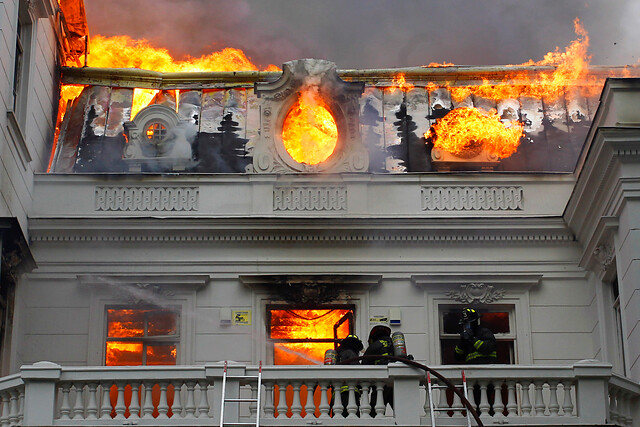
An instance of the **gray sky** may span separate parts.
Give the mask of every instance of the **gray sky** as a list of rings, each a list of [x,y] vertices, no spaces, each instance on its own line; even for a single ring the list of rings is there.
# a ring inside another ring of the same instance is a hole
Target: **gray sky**
[[[280,64],[289,60],[311,57],[332,60],[340,69],[357,68],[405,67],[445,61],[460,65],[520,64],[530,59],[541,60],[545,53],[559,46],[563,49],[574,38],[573,19],[579,17],[591,38],[590,51],[595,65],[614,65],[637,64],[640,57],[640,0],[325,0],[84,0],[91,34],[110,36],[125,34],[135,38],[146,38],[156,47],[165,47],[179,60],[185,55],[198,56],[227,47],[241,48],[257,65]]]

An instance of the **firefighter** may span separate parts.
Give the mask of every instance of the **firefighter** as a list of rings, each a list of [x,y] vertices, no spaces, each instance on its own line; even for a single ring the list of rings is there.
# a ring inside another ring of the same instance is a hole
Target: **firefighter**
[[[338,364],[346,364],[342,362],[359,357],[360,353],[364,347],[362,342],[356,334],[351,334],[340,341],[337,350],[337,360]],[[343,409],[343,415],[345,418],[348,414],[347,408],[349,399],[349,389],[348,385],[342,385],[340,392]],[[355,394],[356,404],[358,407],[357,415],[359,416],[359,410],[361,394],[361,388],[359,385],[355,387]],[[360,365],[360,361],[357,360],[346,363],[349,365]]]
[[[368,347],[363,356],[375,355],[388,356],[394,356],[393,344],[391,337],[391,329],[385,324],[377,324],[371,329],[368,340]],[[393,409],[393,387],[385,385],[383,389],[383,400],[385,404],[390,404]],[[376,417],[375,406],[377,402],[377,389],[372,385],[370,402],[371,408],[371,416]],[[363,360],[363,364],[368,365],[386,365],[390,362],[387,359],[382,358],[378,359],[367,359]]]
[[[494,335],[491,330],[480,325],[480,315],[474,308],[466,307],[462,310],[460,324],[460,340],[455,348],[455,356],[457,361],[469,364],[492,364],[497,363],[496,346],[496,340]]]

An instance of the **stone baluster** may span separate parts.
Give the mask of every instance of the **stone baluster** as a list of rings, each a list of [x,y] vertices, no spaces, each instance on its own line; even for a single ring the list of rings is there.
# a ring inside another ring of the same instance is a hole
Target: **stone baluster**
[[[18,424],[19,414],[19,407],[18,403],[19,393],[14,389],[10,391],[10,408],[9,421],[10,425],[14,426]]]
[[[253,401],[249,403],[249,409],[250,417],[254,420],[257,414],[257,406],[258,408],[257,402]],[[257,399],[258,394],[257,381],[256,383],[252,382],[250,385],[251,393],[251,399]]]
[[[102,397],[100,411],[100,419],[104,420],[111,419],[111,411],[110,392],[111,382],[102,382],[101,387]]]
[[[272,382],[268,381],[269,382],[264,382],[265,393],[264,412],[264,418],[270,419],[274,419],[274,413],[275,409],[273,401],[273,394],[274,388]]]
[[[632,399],[632,395],[627,392],[622,392],[621,395],[622,408],[621,413],[622,418],[625,425],[631,426],[633,421],[632,414],[631,415],[632,405],[631,403]]]
[[[60,409],[60,416],[59,418],[63,420],[67,420],[71,419],[69,415],[71,413],[71,409],[69,400],[69,396],[71,387],[71,383],[63,383],[61,386],[61,393],[62,393]]]
[[[507,383],[507,387],[508,391],[507,396],[507,402],[506,407],[508,412],[507,417],[514,417],[518,416],[518,406],[516,396],[516,382],[510,379]]]
[[[126,412],[126,408],[124,398],[124,392],[126,384],[122,381],[116,381],[117,391],[117,399],[116,404],[114,409],[116,414],[114,419],[125,419],[124,413]]]
[[[3,427],[8,427],[9,425],[10,402],[10,398],[8,392],[1,392],[0,396],[2,403],[2,411],[0,417],[0,425]]]
[[[322,381],[319,383],[321,396],[320,400],[319,409],[320,414],[319,418],[324,419],[329,418],[330,407],[327,396],[328,392],[328,384],[326,381]]]
[[[556,380],[549,380],[549,389],[550,393],[549,400],[549,415],[553,417],[557,417],[559,412],[560,405],[559,404],[557,395],[558,381]]]
[[[332,390],[333,390],[332,396],[333,406],[333,418],[343,418],[343,413],[344,407],[342,402],[341,393],[343,382],[339,381],[334,381]]]
[[[192,381],[186,381],[186,387],[187,391],[186,391],[185,414],[185,418],[190,419],[195,418],[195,409],[196,411],[194,391],[196,383]]]
[[[140,415],[140,411],[139,394],[140,385],[136,380],[130,384],[131,390],[131,400],[129,406],[129,415],[128,420],[136,420],[140,418],[139,413]]]
[[[24,414],[25,396],[25,391],[24,386],[20,386],[18,390],[19,395],[18,398],[18,425],[23,425]]]
[[[504,415],[504,410],[505,406],[503,402],[502,391],[502,382],[495,382],[494,385],[494,392],[495,394],[493,406],[494,413],[494,417],[502,418]]]
[[[619,417],[618,410],[618,396],[617,389],[613,386],[609,386],[609,421],[614,424],[618,421]]]
[[[458,394],[454,392],[451,407],[453,410],[453,417],[459,417],[457,418],[463,417],[463,413],[464,407],[462,400]],[[446,389],[440,389],[441,395],[445,395],[445,406],[446,404]],[[460,391],[464,394],[463,387],[460,387]],[[446,414],[446,412],[442,411],[443,414]]]
[[[160,394],[157,408],[158,414],[157,419],[168,419],[168,410],[169,408],[167,398],[167,389],[168,383],[163,381],[159,382]]]
[[[282,383],[278,383],[279,393],[279,399],[277,409],[278,417],[282,417],[282,419],[286,418],[287,414],[287,410],[288,408],[286,400],[286,390],[288,383],[284,382]]]
[[[563,381],[563,402],[562,407],[564,416],[573,416],[574,405],[571,392],[573,383],[570,381]]]
[[[302,383],[299,381],[293,381],[292,384],[293,395],[291,407],[292,414],[291,418],[296,419],[300,419],[302,418],[301,414],[302,410],[301,398],[300,393]]]
[[[487,391],[489,382],[487,380],[483,380],[478,382],[480,387],[480,402],[478,406],[479,410],[479,414],[484,415],[488,415],[491,408],[488,399],[488,395]]]
[[[182,414],[181,395],[183,381],[179,380],[175,380],[172,382],[174,393],[174,398],[173,403],[171,407],[172,414],[172,418],[182,418]]]
[[[310,419],[315,418],[315,412],[314,393],[316,385],[317,384],[313,381],[309,382],[306,382],[307,391],[306,402],[304,408],[306,413],[305,418]]]
[[[88,383],[87,386],[88,399],[87,400],[87,406],[86,410],[87,414],[86,419],[89,420],[94,420],[98,419],[97,391],[98,383]]]
[[[209,413],[210,407],[208,401],[208,382],[205,380],[199,380],[198,385],[200,390],[200,394],[198,406],[198,418],[209,418]]]
[[[154,406],[152,398],[153,382],[146,381],[143,383],[144,387],[144,397],[142,411],[143,415],[142,416],[143,419],[153,419]]]
[[[370,382],[362,382],[361,385],[362,390],[361,391],[360,414],[360,419],[371,419],[371,408],[369,395],[370,389]]]
[[[386,407],[383,396],[383,388],[386,383],[379,381],[376,384],[376,403],[375,408],[376,416],[383,417],[385,413]]]
[[[72,420],[80,420],[84,419],[84,413],[83,390],[83,383],[74,383],[75,393],[75,399],[73,409],[72,411],[73,415]]]
[[[527,380],[523,380],[521,383],[522,389],[521,388],[522,396],[522,406],[521,404],[522,411],[522,415],[525,416],[536,415],[531,413],[533,408],[531,404],[530,397],[530,389],[531,381]]]
[[[423,407],[423,412],[425,417],[429,418],[430,416],[429,394],[429,390],[426,381],[424,386],[425,388],[425,397]]]
[[[545,416],[545,407],[542,390],[545,381],[541,380],[534,381],[535,392],[534,409],[531,414],[534,416]]]
[[[437,390],[438,394],[438,402],[436,406],[438,409],[450,407],[448,405],[446,394],[446,388],[439,387]],[[436,416],[441,417],[449,417],[446,411],[439,410],[436,412]],[[438,382],[437,384],[440,386],[444,385],[444,383]],[[471,394],[470,399],[473,404],[473,398]],[[434,401],[435,403],[435,398]]]
[[[358,410],[358,406],[356,400],[356,383],[351,381],[350,381],[348,385],[348,393],[347,414],[348,412],[347,418],[357,418],[356,414]]]

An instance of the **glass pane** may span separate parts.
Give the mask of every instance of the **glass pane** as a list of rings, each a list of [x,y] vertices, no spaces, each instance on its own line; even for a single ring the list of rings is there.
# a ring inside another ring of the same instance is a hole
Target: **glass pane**
[[[274,365],[312,365],[324,363],[324,354],[326,350],[335,348],[333,343],[319,343],[308,342],[304,343],[278,343],[274,344]]]
[[[133,366],[137,366],[142,365],[142,353],[143,347],[142,343],[116,342],[106,342],[106,360],[105,362],[107,366],[122,366],[126,365]]]
[[[108,332],[108,337],[140,337],[144,336],[144,310],[120,309],[107,309]]]
[[[507,340],[503,341],[497,341],[497,364],[515,364],[514,355],[514,342],[511,340]],[[446,365],[450,364],[463,363],[465,362],[457,362],[455,358],[455,347],[458,342],[458,339],[441,339],[441,363]]]
[[[455,311],[451,311],[443,313],[443,332],[446,334],[460,334],[460,327],[459,323],[460,319],[460,310]]]
[[[147,356],[146,365],[176,365],[176,344],[169,344],[167,345],[147,345]]]
[[[148,329],[147,334],[148,336],[171,335],[175,335],[177,332],[177,315],[175,312],[165,311],[150,312],[148,318]]]
[[[506,312],[492,312],[482,314],[481,320],[481,324],[491,330],[494,334],[501,333],[510,333],[509,320],[509,314]]]
[[[300,309],[298,310],[271,310],[271,324],[270,337],[274,339],[333,339],[334,334],[333,327],[345,314],[352,310],[346,309],[334,309],[312,310]],[[348,328],[346,321],[339,329],[339,337],[343,332],[344,327]]]

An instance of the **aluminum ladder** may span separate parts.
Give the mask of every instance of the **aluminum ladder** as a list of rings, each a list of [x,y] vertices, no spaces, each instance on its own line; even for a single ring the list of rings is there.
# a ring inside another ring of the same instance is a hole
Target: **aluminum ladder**
[[[227,370],[227,361],[224,362],[224,367],[221,394],[222,392],[220,414],[220,427],[229,426],[252,426],[259,427],[260,423],[260,418],[261,408],[260,406],[261,398],[262,362],[259,363],[258,376],[236,376],[228,375]],[[255,422],[224,422],[225,406],[225,402],[243,402],[256,403],[256,417]],[[228,378],[242,380],[255,380],[257,383],[257,398],[242,398],[238,397],[226,398],[226,382]]]
[[[449,407],[445,408],[441,408],[435,407],[433,400],[433,389],[440,389],[442,394],[449,387],[445,385],[432,385],[431,381],[431,377],[429,372],[427,372],[428,397],[429,399],[431,422],[431,427],[436,427],[435,421],[436,421],[435,415],[435,411],[445,412],[459,410],[465,410],[464,404],[461,408],[451,408]],[[464,392],[464,396],[468,401],[468,393],[466,381],[466,376],[463,369],[461,373],[462,377],[462,387]],[[471,427],[471,419],[470,414],[468,410],[466,410],[467,427]]]

